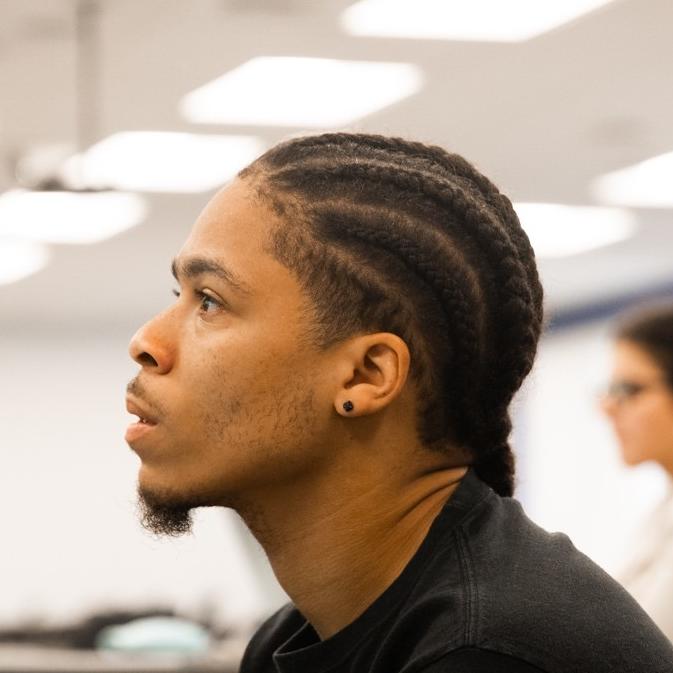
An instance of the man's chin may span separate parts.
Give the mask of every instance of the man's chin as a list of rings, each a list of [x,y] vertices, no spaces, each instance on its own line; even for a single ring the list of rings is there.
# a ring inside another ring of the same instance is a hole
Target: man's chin
[[[141,525],[147,530],[157,535],[176,537],[192,532],[192,510],[201,504],[166,494],[161,494],[139,486],[138,491],[138,506]]]

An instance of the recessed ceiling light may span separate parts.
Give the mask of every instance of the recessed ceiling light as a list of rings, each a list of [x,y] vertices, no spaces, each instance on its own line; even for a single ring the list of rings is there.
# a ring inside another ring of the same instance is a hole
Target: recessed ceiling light
[[[140,223],[145,216],[146,210],[144,202],[138,195],[113,192],[87,193],[57,192],[34,192],[23,190],[11,190],[0,195],[0,236],[11,236],[31,241],[72,244],[92,244],[109,238]]]
[[[619,205],[626,205],[634,207],[655,207],[668,208],[673,207],[673,151],[649,159],[623,169],[606,174],[594,181],[592,191],[596,199],[601,202]]]
[[[199,123],[297,126],[307,128],[323,128],[343,126],[401,100],[419,91],[422,85],[422,73],[417,66],[405,63],[376,62],[296,57],[257,57],[186,95],[180,103],[180,111],[188,121]]]
[[[0,285],[16,282],[39,271],[47,264],[49,257],[49,252],[46,246],[30,241],[10,238],[0,237]]]
[[[553,29],[611,2],[611,0],[435,0],[363,0],[348,7],[342,14],[341,21],[347,32],[356,35],[387,37],[475,41],[515,42],[527,40]]]
[[[80,156],[72,157],[65,165],[63,171],[66,179],[74,183],[133,191],[162,192],[184,192],[191,193],[207,191],[219,187],[265,150],[261,140],[253,136],[217,135],[149,131],[145,132],[123,132],[111,135],[93,146]]]
[[[627,239],[635,233],[636,225],[633,217],[629,212],[616,208],[609,208],[586,206],[572,206],[550,203],[515,203],[514,207],[538,257],[547,258],[561,257],[583,253]]]

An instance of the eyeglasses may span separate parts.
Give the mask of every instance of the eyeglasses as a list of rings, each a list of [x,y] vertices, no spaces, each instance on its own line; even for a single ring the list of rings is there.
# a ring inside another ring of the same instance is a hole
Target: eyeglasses
[[[663,380],[659,379],[645,383],[625,380],[618,380],[610,382],[600,396],[604,399],[611,400],[620,403],[630,400],[647,390],[659,387],[666,384]]]

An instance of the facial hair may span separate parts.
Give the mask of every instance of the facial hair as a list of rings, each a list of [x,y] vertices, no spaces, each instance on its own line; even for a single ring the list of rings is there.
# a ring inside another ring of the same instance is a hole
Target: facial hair
[[[196,505],[164,498],[152,492],[138,487],[138,504],[139,516],[142,527],[153,534],[160,536],[176,537],[192,533],[192,526],[193,522],[192,511]]]

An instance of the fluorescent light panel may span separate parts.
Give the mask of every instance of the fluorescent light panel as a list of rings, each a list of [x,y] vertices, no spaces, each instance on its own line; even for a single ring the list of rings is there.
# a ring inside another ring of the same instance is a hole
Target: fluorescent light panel
[[[14,283],[39,271],[47,264],[49,257],[49,252],[46,246],[30,241],[10,238],[0,237],[0,285]]]
[[[669,208],[673,207],[673,151],[649,159],[623,169],[612,172],[600,177],[593,183],[592,190],[594,196],[598,201],[603,203],[636,207],[652,207]]]
[[[616,243],[627,239],[635,233],[636,225],[632,215],[622,209],[585,206],[572,206],[550,203],[515,203],[514,207],[537,255],[542,258],[556,258],[579,254]]]
[[[195,123],[294,126],[309,128],[341,127],[399,101],[419,91],[422,85],[422,74],[419,68],[411,64],[403,63],[351,61],[317,58],[291,57],[257,57],[186,95],[180,103],[180,112],[188,120]]]
[[[112,135],[93,146],[82,155],[70,159],[64,168],[64,174],[75,183],[132,191],[193,193],[207,191],[222,185],[265,150],[261,140],[253,136],[225,135],[203,135],[187,133],[147,131],[143,132],[123,132]]]
[[[137,195],[112,192],[93,193],[51,192],[34,192],[22,190],[11,190],[0,196],[0,236],[11,236],[29,241],[71,244],[91,244],[104,240],[140,223],[146,214],[145,202]]]
[[[613,0],[363,0],[352,5],[342,13],[341,22],[346,31],[354,35],[403,38],[506,42],[524,41],[551,30],[607,4]]]

